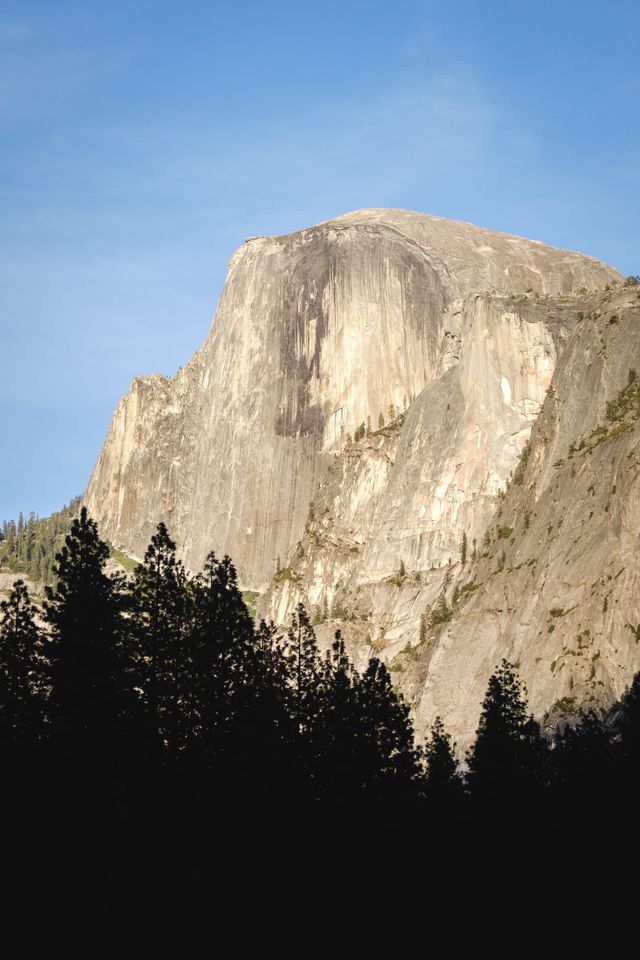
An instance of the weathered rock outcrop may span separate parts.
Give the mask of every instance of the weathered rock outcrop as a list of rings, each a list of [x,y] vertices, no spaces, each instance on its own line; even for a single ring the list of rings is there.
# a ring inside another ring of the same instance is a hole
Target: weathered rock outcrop
[[[515,494],[533,496],[529,480],[503,491],[542,408],[546,420],[551,390],[571,392],[570,382],[592,338],[590,323],[579,316],[597,310],[595,291],[622,280],[615,270],[588,257],[458,223],[405,211],[359,211],[286,237],[251,239],[234,255],[209,339],[176,378],[140,377],[119,406],[84,499],[106,535],[129,553],[140,556],[160,518],[166,521],[188,566],[198,569],[208,549],[232,554],[245,586],[263,593],[259,609],[283,622],[299,598],[312,605],[325,636],[342,625],[359,660],[376,650],[391,658],[420,640],[419,619],[445,588],[449,593],[468,580],[470,567],[459,563],[463,535],[471,552],[490,554],[478,562],[478,591],[467,590],[453,620],[394,663],[423,723],[440,711],[462,739],[474,725],[485,679],[502,652],[520,655],[520,645],[529,643],[529,626],[516,630],[507,616],[481,614],[510,565],[510,553],[489,586],[482,565],[498,562],[481,542],[498,506],[507,511]],[[533,666],[547,651],[521,660],[538,713],[566,694],[548,669],[537,693]],[[599,380],[589,377],[590,409],[595,417],[630,365],[624,371],[607,364]],[[528,470],[544,460],[535,435]],[[582,407],[573,432],[587,430],[591,421]],[[370,422],[366,437],[351,443],[355,429]],[[518,588],[542,594],[541,584],[518,582]],[[544,486],[540,489],[545,515],[553,503]],[[569,438],[566,426],[558,429],[559,445]]]
[[[533,428],[528,454],[501,502],[475,563],[456,569],[454,583],[469,585],[450,621],[419,650],[413,650],[397,661],[426,679],[414,688],[418,724],[423,727],[439,712],[464,744],[469,741],[489,674],[504,655],[517,663],[527,684],[531,708],[538,718],[554,723],[572,718],[580,708],[610,704],[621,696],[640,666],[640,380],[635,379],[640,359],[640,288],[630,285],[589,302],[566,344],[542,411]]]

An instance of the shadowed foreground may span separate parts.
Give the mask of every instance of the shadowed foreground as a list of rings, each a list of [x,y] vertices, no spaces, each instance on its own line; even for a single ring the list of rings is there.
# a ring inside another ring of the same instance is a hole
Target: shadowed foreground
[[[139,921],[145,917],[168,923],[205,913],[236,890],[268,898],[289,885],[329,876],[335,892],[388,882],[424,862],[433,883],[440,870],[484,847],[495,852],[515,834],[521,844],[533,836],[531,850],[582,842],[583,830],[614,822],[622,844],[635,840],[635,811],[640,794],[640,682],[637,677],[627,697],[606,718],[588,714],[548,742],[529,713],[514,667],[504,660],[489,681],[477,737],[461,771],[450,739],[438,719],[425,745],[417,748],[407,706],[394,691],[385,665],[373,659],[362,674],[352,668],[339,632],[330,651],[321,657],[309,618],[300,605],[285,636],[264,621],[256,628],[243,602],[231,560],[209,556],[202,575],[187,576],[162,523],[131,579],[104,574],[109,550],[83,508],[56,560],[56,587],[48,589],[43,617],[36,620],[26,587],[20,581],[0,608],[0,751],[5,874],[12,909],[55,929],[71,913],[74,924]]]

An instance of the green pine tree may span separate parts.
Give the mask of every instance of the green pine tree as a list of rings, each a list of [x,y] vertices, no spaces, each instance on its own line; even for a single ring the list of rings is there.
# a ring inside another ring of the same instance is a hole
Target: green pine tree
[[[452,618],[452,611],[447,601],[445,593],[443,591],[439,596],[431,612],[430,617],[429,626],[432,627],[442,623],[449,622]]]

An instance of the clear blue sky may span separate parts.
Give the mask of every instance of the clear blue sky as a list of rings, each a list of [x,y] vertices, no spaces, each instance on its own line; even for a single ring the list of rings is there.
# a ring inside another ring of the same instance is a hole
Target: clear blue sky
[[[627,2],[387,2],[164,2],[42,2],[4,0],[0,13],[0,520],[32,509],[44,515],[84,489],[117,402],[135,374],[174,373],[206,336],[224,279],[227,260],[246,235],[284,233],[363,206],[397,206],[465,220],[590,253],[629,273],[640,273],[639,215],[640,211],[640,4]]]

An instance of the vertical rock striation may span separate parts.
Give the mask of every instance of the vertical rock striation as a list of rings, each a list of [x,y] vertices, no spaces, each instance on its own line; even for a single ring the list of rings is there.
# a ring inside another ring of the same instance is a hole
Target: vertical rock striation
[[[84,499],[109,540],[140,557],[158,520],[166,521],[189,568],[198,569],[209,549],[232,554],[244,586],[262,592],[261,611],[283,622],[299,598],[312,605],[327,634],[343,623],[356,656],[364,660],[374,649],[390,657],[417,640],[421,613],[444,591],[462,584],[459,561],[463,534],[476,554],[531,431],[570,349],[581,351],[583,334],[578,317],[594,291],[621,280],[615,270],[586,256],[456,222],[404,211],[362,210],[287,236],[250,239],[235,253],[209,338],[173,380],[157,376],[137,379],[119,405]],[[466,730],[476,708],[459,705],[467,689],[446,687],[448,649],[464,659],[465,640],[455,640],[453,622],[413,669],[409,693],[425,723],[446,698],[460,734]],[[479,685],[495,652],[492,648],[472,683]],[[364,438],[349,443],[361,424],[371,426]]]

